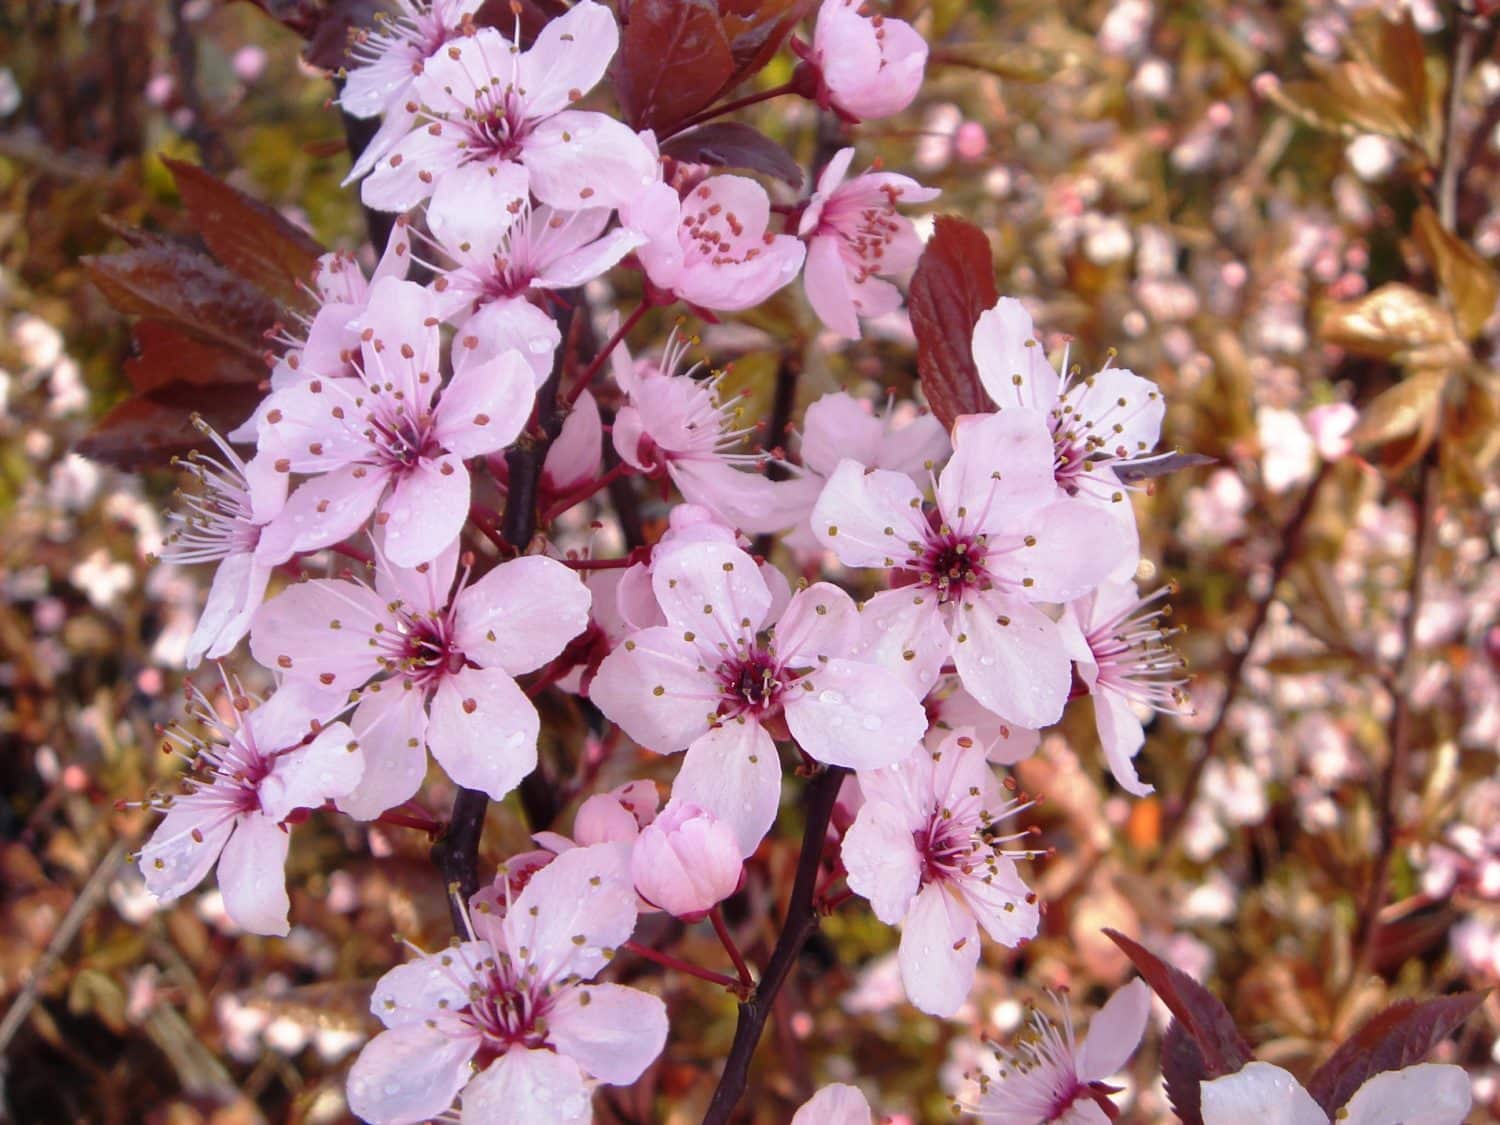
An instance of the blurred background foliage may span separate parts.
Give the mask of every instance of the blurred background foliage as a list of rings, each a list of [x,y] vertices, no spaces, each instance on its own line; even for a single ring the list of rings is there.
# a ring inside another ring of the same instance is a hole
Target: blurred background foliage
[[[1500,75],[1492,17],[1438,1],[1090,0],[894,3],[934,44],[927,88],[908,113],[853,133],[861,156],[944,189],[936,209],[958,213],[990,233],[1001,292],[1027,298],[1043,331],[1087,371],[1112,360],[1160,382],[1168,399],[1167,442],[1215,459],[1138,494],[1148,581],[1173,581],[1194,713],[1152,725],[1141,767],[1159,795],[1131,803],[1110,786],[1084,702],[1017,773],[1054,854],[1033,866],[1047,913],[1041,937],[1018,953],[989,948],[973,1002],[957,1022],[932,1021],[898,1002],[891,932],[851,904],[830,918],[783,997],[762,1055],[752,1119],[779,1122],[822,1081],[859,1079],[886,1113],[943,1121],[963,1073],[984,1063],[981,1037],[1013,1033],[1029,1004],[1093,1009],[1130,971],[1101,926],[1132,934],[1222,995],[1259,1055],[1305,1074],[1361,1020],[1394,998],[1493,986],[1500,977],[1500,573],[1497,569],[1496,255],[1500,255]],[[336,248],[357,249],[366,234],[328,74],[303,60],[304,37],[247,2],[0,2],[0,916],[0,1111],[19,1121],[341,1121],[347,1061],[372,1028],[364,1008],[372,979],[404,956],[392,932],[429,947],[446,939],[447,914],[423,833],[317,817],[292,852],[293,936],[273,941],[235,932],[212,887],[158,911],[124,858],[150,824],[130,802],[173,775],[152,731],[177,713],[181,655],[207,576],[149,564],[175,477],[167,464],[132,475],[74,454],[73,445],[126,394],[130,325],[88,280],[81,258],[120,249],[122,227],[186,233],[167,157],[201,164]],[[626,962],[619,971],[667,994],[675,1020],[665,1056],[638,1086],[596,1099],[601,1121],[696,1120],[733,1030],[733,1001],[708,985]],[[845,350],[813,347],[799,405],[834,387],[913,392],[911,331],[897,315]],[[772,395],[775,338],[811,334],[810,313],[791,289],[748,319],[753,331],[708,330],[703,345],[764,413]],[[731,916],[752,959],[764,960],[797,847],[794,823],[767,844]],[[1500,1113],[1500,1003],[1495,996],[1436,1057],[1471,1068],[1479,1121]],[[814,107],[781,98],[748,115],[804,161],[830,141]],[[1148,1036],[1123,1099],[1128,1120],[1164,1119],[1155,1036]],[[510,803],[492,808],[483,851],[487,864],[525,846],[526,826]],[[341,18],[368,5],[267,1],[284,19]],[[681,934],[681,954],[717,965],[713,935],[700,925]],[[610,760],[608,779],[668,764]],[[586,737],[559,703],[559,741]],[[452,796],[435,777],[425,803],[444,811]],[[787,57],[754,80],[768,86],[788,77]],[[655,922],[641,940],[668,941],[678,932]]]

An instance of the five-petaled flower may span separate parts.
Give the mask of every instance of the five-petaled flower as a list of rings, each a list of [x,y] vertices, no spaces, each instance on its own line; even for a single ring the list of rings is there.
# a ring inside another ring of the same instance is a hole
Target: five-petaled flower
[[[352,580],[311,580],[291,587],[262,606],[251,627],[251,652],[264,666],[277,669],[285,680],[338,696],[357,690],[360,698],[351,720],[371,764],[361,785],[338,801],[342,811],[369,819],[413,796],[424,778],[428,750],[455,782],[500,800],[535,767],[539,721],[536,709],[512,678],[551,661],[587,625],[590,595],[576,573],[548,557],[526,556],[500,564],[474,583],[454,583],[458,551],[452,544],[433,561],[411,569],[395,566],[384,553],[377,562],[374,588]]]
[[[915,1006],[934,1015],[953,1016],[969,993],[978,961],[980,928],[992,939],[1013,948],[1035,935],[1039,920],[1037,898],[1022,880],[1014,861],[1033,853],[1007,846],[1028,833],[1001,834],[1000,825],[1024,806],[1005,797],[980,745],[967,728],[951,734],[936,752],[921,747],[886,769],[859,772],[859,783],[864,802],[843,840],[842,856],[850,888],[867,899],[879,920],[902,927],[898,956],[905,993]]]
[[[1058,720],[1070,692],[1073,664],[1055,620],[1034,603],[1065,603],[1094,589],[1116,565],[1126,543],[1116,521],[1089,503],[1062,495],[1053,480],[1051,435],[1045,419],[1035,411],[1017,407],[994,415],[968,416],[958,426],[955,452],[936,482],[936,511],[928,514],[915,484],[906,474],[867,468],[849,459],[839,464],[813,510],[813,532],[847,566],[900,568],[916,581],[875,595],[864,607],[870,653],[893,668],[906,668],[916,689],[926,694],[950,657],[965,687],[984,706],[1021,727],[1039,728]]]
[[[319,722],[338,710],[294,690],[282,690],[258,705],[227,677],[224,684],[237,717],[232,727],[196,685],[190,685],[191,719],[207,736],[175,724],[167,730],[165,748],[190,755],[192,770],[183,793],[153,798],[148,804],[166,814],[138,855],[147,888],[161,902],[170,903],[197,885],[217,861],[220,887],[228,917],[247,931],[271,935],[287,935],[289,906],[284,869],[289,846],[288,818],[298,810],[316,808],[355,789],[366,763],[354,734],[344,722]]]
[[[619,32],[612,11],[593,0],[582,0],[561,16],[548,22],[525,52],[498,30],[486,26],[448,43],[424,63],[412,86],[413,127],[363,180],[362,197],[367,206],[401,212],[431,196],[430,210],[455,219],[483,216],[488,225],[503,226],[514,213],[512,205],[533,195],[541,202],[562,210],[619,206],[658,176],[656,155],[632,129],[606,114],[569,109],[599,82],[618,46]]]
[[[261,416],[257,462],[280,473],[310,474],[262,534],[264,550],[283,557],[336,544],[360,530],[374,511],[376,525],[384,529],[384,549],[393,562],[407,567],[431,560],[456,540],[470,512],[470,477],[463,460],[504,449],[515,439],[530,414],[534,393],[533,371],[519,352],[508,351],[483,360],[468,358],[477,342],[470,336],[457,343],[454,374],[439,394],[440,328],[432,293],[415,284],[390,277],[374,284],[363,316],[357,376],[310,377],[271,395]]]
[[[807,755],[828,764],[870,769],[890,764],[912,750],[927,727],[919,700],[897,675],[879,666],[853,659],[860,632],[857,609],[846,592],[822,582],[796,593],[776,622],[769,620],[774,597],[752,558],[728,542],[704,539],[684,541],[653,559],[651,584],[667,623],[630,634],[602,663],[589,691],[594,703],[639,743],[658,752],[688,751],[667,808],[692,802],[731,825],[746,855],[753,851],[775,817],[782,778],[771,731],[787,730]]]
[[[664,1003],[657,997],[631,987],[591,982],[636,927],[636,906],[623,848],[609,844],[571,849],[536,871],[512,902],[508,883],[498,891],[505,911],[473,909],[470,939],[391,970],[375,985],[370,1008],[387,1028],[363,1049],[348,1076],[350,1110],[375,1125],[412,1125],[444,1113],[458,1096],[465,1125],[570,1125],[590,1122],[593,1085],[633,1083],[662,1050],[668,1028]]]

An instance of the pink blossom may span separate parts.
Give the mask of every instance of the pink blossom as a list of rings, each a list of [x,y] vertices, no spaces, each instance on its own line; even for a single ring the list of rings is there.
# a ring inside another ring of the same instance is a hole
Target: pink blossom
[[[415,121],[415,107],[410,104],[414,80],[432,56],[455,37],[481,6],[484,0],[394,0],[395,13],[377,13],[377,30],[361,29],[353,34],[348,54],[353,62],[337,102],[347,113],[362,119],[384,114],[382,126],[357,159],[345,183],[366,175],[376,162],[410,131]]]
[[[1032,319],[1018,300],[1001,297],[994,308],[982,314],[972,334],[973,355],[985,390],[1000,409],[1016,405],[1036,410],[1047,418],[1054,445],[1054,473],[1059,486],[1068,494],[1090,501],[1115,517],[1131,544],[1120,556],[1113,577],[1124,580],[1133,573],[1139,557],[1138,535],[1133,511],[1116,470],[1119,465],[1149,459],[1158,442],[1165,409],[1163,398],[1154,384],[1129,371],[1109,366],[1080,379],[1064,359],[1064,375],[1056,373],[1035,335]]]
[[[764,462],[763,455],[731,452],[751,429],[742,425],[739,406],[720,401],[719,378],[695,379],[697,366],[678,372],[690,342],[673,337],[668,343],[659,364],[632,363],[621,348],[616,352],[615,380],[629,397],[616,416],[612,432],[614,446],[623,461],[648,474],[666,473],[689,503],[703,507],[730,527],[751,533],[780,530],[795,521],[793,492],[748,469]]]
[[[1151,1005],[1151,992],[1142,980],[1134,980],[1117,991],[1092,1019],[1086,1040],[1077,1042],[1066,998],[1062,1001],[1064,1020],[1061,1030],[1035,1011],[1028,1031],[1020,1036],[1014,1050],[998,1052],[1002,1067],[999,1078],[981,1080],[981,1097],[971,1111],[980,1119],[1008,1125],[1044,1125],[1049,1122],[1070,1125],[1103,1125],[1118,1115],[1108,1096],[1114,1090],[1103,1081],[1120,1070],[1133,1054],[1146,1027]],[[1234,1119],[1244,1125],[1249,1119]]]
[[[1358,412],[1350,403],[1330,403],[1314,407],[1306,413],[1305,422],[1319,455],[1326,460],[1337,460],[1348,455],[1353,446],[1349,436],[1358,421]]]
[[[495,215],[474,211],[456,213],[434,210],[428,218],[438,246],[455,265],[440,271],[432,286],[440,316],[480,340],[481,358],[513,342],[530,360],[539,386],[552,371],[554,350],[562,337],[553,319],[529,298],[547,291],[579,286],[605,273],[641,241],[641,236],[620,227],[605,234],[612,212],[605,206],[565,213],[546,206],[534,208],[519,204],[514,221],[497,222]]]
[[[603,660],[590,689],[593,702],[640,745],[663,754],[688,749],[667,808],[694,803],[732,826],[745,856],[753,851],[775,817],[780,792],[780,768],[769,724],[781,720],[805,753],[824,763],[873,768],[896,761],[916,745],[927,725],[918,700],[893,672],[852,658],[859,641],[858,614],[847,593],[821,582],[794,595],[779,619],[771,620],[773,595],[752,558],[733,545],[714,540],[686,541],[653,558],[652,587],[667,624],[636,631]]]
[[[603,425],[596,398],[586,389],[580,395],[564,420],[557,437],[548,449],[543,465],[543,485],[550,495],[561,495],[584,485],[597,477],[603,452]]]
[[[835,1083],[820,1088],[811,1099],[802,1105],[792,1117],[790,1125],[871,1125],[873,1118],[870,1106],[863,1092],[856,1087],[847,1084]]]
[[[176,564],[215,562],[219,563],[202,613],[188,643],[185,656],[187,667],[195,667],[205,654],[216,659],[230,652],[249,629],[251,617],[262,602],[272,568],[286,559],[270,557],[260,549],[263,528],[283,509],[286,493],[285,478],[263,469],[254,475],[228,442],[200,420],[199,429],[217,445],[222,459],[191,453],[184,466],[200,482],[201,492],[184,498],[185,511],[170,513],[173,528],[167,535],[160,555],[164,561]]]
[[[591,983],[636,924],[635,899],[621,850],[606,846],[572,849],[535,873],[503,914],[475,911],[471,939],[390,970],[375,986],[370,1009],[387,1027],[361,1051],[348,1076],[349,1109],[374,1125],[411,1125],[441,1115],[461,1097],[460,1121],[472,1125],[504,1121],[513,1125],[587,1125],[594,1084],[632,1084],[660,1052],[669,1026],[661,999],[625,985]]]
[[[435,560],[412,569],[395,566],[383,553],[378,560],[374,588],[349,580],[314,580],[294,585],[262,606],[251,627],[251,652],[262,665],[279,670],[285,679],[332,693],[360,692],[352,721],[371,765],[361,786],[341,799],[338,807],[356,817],[371,818],[413,796],[426,773],[426,747],[456,783],[501,799],[535,768],[538,712],[512,678],[551,661],[587,624],[590,596],[575,572],[547,557],[526,556],[498,565],[477,581],[454,583],[458,547],[451,545]]]
[[[813,310],[831,330],[847,338],[860,337],[859,318],[884,315],[901,307],[901,292],[892,284],[876,276],[901,274],[915,265],[923,246],[910,221],[896,211],[899,202],[923,203],[939,196],[939,189],[923,187],[908,176],[870,171],[845,182],[855,149],[847,147],[835,155],[823,172],[801,218],[798,235],[808,241],[804,288]]]
[[[1458,1125],[1466,1119],[1473,1101],[1468,1075],[1461,1067],[1445,1064],[1421,1064],[1378,1074],[1366,1081],[1334,1116],[1340,1125]],[[1233,1074],[1201,1084],[1202,1114],[1205,1125],[1242,1125],[1246,1122],[1261,1122],[1267,1125],[1329,1125],[1330,1118],[1290,1073],[1267,1062],[1251,1062]]]
[[[1257,435],[1262,449],[1261,476],[1265,487],[1274,493],[1282,493],[1310,478],[1314,472],[1317,449],[1301,418],[1293,411],[1262,406],[1256,410]]]
[[[206,738],[174,724],[166,731],[167,746],[191,755],[193,768],[183,793],[156,798],[150,804],[167,813],[137,857],[147,888],[164,905],[194,888],[217,862],[225,910],[237,925],[255,934],[286,935],[289,930],[284,868],[289,844],[288,818],[297,810],[316,808],[355,789],[366,763],[352,730],[344,722],[320,723],[333,709],[287,689],[257,706],[226,680],[236,711],[236,725],[230,726],[196,686],[190,686],[191,719],[209,733]]]
[[[670,806],[638,835],[632,848],[631,871],[637,893],[651,905],[690,922],[698,919],[738,888],[742,872],[741,850],[733,831],[712,813],[686,802]]]
[[[866,121],[896,114],[913,102],[922,82],[928,54],[927,44],[908,23],[879,14],[865,15],[866,0],[823,0],[815,25],[812,56],[830,104],[849,116]]]
[[[583,801],[575,814],[572,838],[550,831],[533,832],[532,840],[549,851],[558,854],[575,847],[609,843],[632,845],[643,830],[656,820],[660,799],[655,782],[639,778],[603,793],[595,793]]]
[[[770,201],[764,189],[752,179],[734,175],[717,175],[700,182],[683,200],[671,186],[658,180],[638,192],[621,210],[622,222],[645,239],[635,252],[652,285],[696,306],[716,311],[740,311],[758,304],[793,280],[802,266],[806,248],[796,237],[769,232]]]
[[[902,420],[897,407],[889,406],[882,415],[867,403],[843,391],[825,394],[806,408],[802,425],[800,445],[801,475],[781,489],[797,496],[802,513],[801,524],[785,541],[797,549],[816,549],[820,546],[806,521],[827,480],[842,460],[851,459],[867,467],[904,473],[918,483],[926,481],[933,469],[947,457],[952,447],[946,430],[933,414],[920,414]]]
[[[1032,853],[1004,846],[1026,834],[997,835],[997,825],[1022,807],[1005,798],[980,745],[966,729],[949,736],[936,753],[920,748],[889,767],[858,774],[864,803],[844,839],[841,852],[851,889],[869,900],[877,919],[902,928],[898,957],[906,995],[921,1011],[951,1017],[969,995],[978,961],[981,929],[993,940],[1014,947],[1034,936],[1040,919],[1035,896],[1020,878],[1013,859]]]
[[[430,211],[461,221],[463,216],[485,216],[490,223],[504,226],[511,214],[510,205],[534,195],[543,203],[559,209],[618,207],[658,176],[655,155],[635,132],[606,114],[567,109],[598,83],[617,48],[619,35],[612,11],[592,0],[583,0],[546,25],[529,50],[521,51],[497,29],[485,27],[450,42],[425,62],[412,84],[412,99],[422,105],[410,131],[376,165],[362,185],[364,203],[386,211],[405,211],[431,195]]]
[[[864,609],[869,655],[892,668],[903,669],[919,693],[927,693],[950,658],[965,688],[984,706],[1013,723],[1036,730],[1057,720],[1069,695],[1072,663],[1056,622],[1035,603],[1067,602],[1095,588],[1116,565],[1127,544],[1117,521],[1085,500],[1062,496],[1053,477],[1053,441],[1046,419],[1034,410],[1016,406],[993,415],[973,416],[959,429],[955,453],[936,482],[937,509],[930,518],[910,477],[846,460],[835,470],[812,512],[813,532],[847,566],[897,567],[910,573],[917,581],[873,596]]]
[[[361,356],[356,377],[312,377],[270,395],[263,413],[257,462],[278,472],[308,474],[262,537],[268,554],[305,552],[337,543],[358,531],[374,511],[376,524],[384,528],[386,553],[397,565],[410,566],[429,561],[456,540],[469,512],[470,482],[464,459],[502,450],[514,440],[529,416],[534,394],[532,371],[518,352],[507,352],[488,360],[466,360],[467,341],[456,347],[456,369],[434,406],[440,359],[439,324],[430,292],[412,283],[388,277],[373,286],[361,323]]]
[[[925,701],[930,724],[925,743],[929,749],[936,750],[951,731],[967,727],[985,749],[988,760],[993,764],[1013,765],[1032,756],[1040,744],[1040,731],[1010,724],[984,707],[952,676],[941,682]]]
[[[1092,696],[1099,741],[1116,780],[1128,793],[1142,797],[1154,792],[1154,787],[1141,783],[1131,760],[1144,744],[1144,729],[1135,706],[1174,713],[1186,706],[1184,663],[1168,641],[1179,630],[1164,628],[1160,620],[1171,608],[1151,608],[1169,591],[1165,587],[1142,599],[1133,583],[1108,582],[1065,609],[1064,630],[1072,638],[1079,675]]]

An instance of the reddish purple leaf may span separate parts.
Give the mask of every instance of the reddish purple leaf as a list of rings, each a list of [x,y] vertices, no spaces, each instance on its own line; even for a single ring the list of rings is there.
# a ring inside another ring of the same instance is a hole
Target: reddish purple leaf
[[[737,85],[762,69],[769,63],[796,25],[812,7],[812,0],[718,0],[722,26],[728,40],[735,70],[726,87]]]
[[[133,247],[122,252],[83,259],[86,270],[114,307],[120,311],[169,322],[199,340],[229,348],[254,361],[265,351],[264,333],[277,321],[278,307],[266,295],[207,256],[183,244],[161,236],[135,232],[128,235]]]
[[[272,208],[211,175],[201,167],[165,158],[193,225],[219,262],[288,306],[307,305],[309,296],[304,286],[310,281],[323,246]]]
[[[795,188],[800,188],[803,181],[802,170],[784,148],[759,131],[742,123],[726,121],[707,124],[670,138],[661,145],[661,153],[686,162],[757,171],[780,179]]]
[[[191,419],[196,412],[222,433],[244,421],[263,397],[263,392],[253,384],[221,385],[206,393],[204,387],[177,383],[145,395],[130,397],[107,413],[74,448],[84,456],[126,469],[161,467],[172,455],[181,455],[205,444],[203,436],[192,424]]]
[[[1200,1086],[1207,1073],[1201,1053],[1180,1022],[1174,1019],[1168,1026],[1163,1038],[1161,1053],[1161,1064],[1166,1092],[1171,1106],[1183,1125],[1202,1125]]]
[[[959,415],[993,411],[993,406],[981,384],[971,349],[972,331],[981,313],[994,306],[998,300],[989,241],[980,228],[953,216],[941,216],[913,274],[909,297],[909,313],[917,344],[917,361],[922,388],[935,415],[948,428]]]
[[[377,0],[250,0],[256,7],[306,40],[302,56],[309,64],[331,72],[346,64],[350,30],[371,26],[375,21],[375,13],[385,7]]]
[[[1119,946],[1180,1023],[1200,1054],[1206,1077],[1211,1079],[1234,1073],[1252,1058],[1250,1048],[1238,1031],[1229,1012],[1219,1000],[1182,970],[1167,964],[1136,942],[1107,927],[1103,932]]]
[[[622,12],[621,45],[610,70],[615,93],[627,120],[637,129],[652,128],[662,133],[712,102],[732,76],[735,64],[713,0],[633,0]]]
[[[1482,992],[1467,992],[1424,1001],[1405,1000],[1392,1005],[1370,1019],[1340,1045],[1307,1082],[1307,1090],[1331,1118],[1345,1104],[1365,1081],[1377,1074],[1414,1065],[1424,1060],[1433,1048],[1467,1020],[1485,999]]]
[[[155,320],[142,320],[135,327],[133,338],[135,353],[124,361],[124,372],[136,394],[151,394],[180,384],[207,387],[222,386],[226,384],[260,386],[269,376],[263,358],[251,360],[238,351],[199,341],[166,322]]]

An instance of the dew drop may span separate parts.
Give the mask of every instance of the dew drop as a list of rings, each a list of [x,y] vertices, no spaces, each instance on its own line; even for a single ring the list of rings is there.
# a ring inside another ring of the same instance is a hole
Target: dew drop
[[[820,702],[830,705],[838,705],[844,703],[844,696],[840,692],[831,689],[822,691],[819,695]]]

